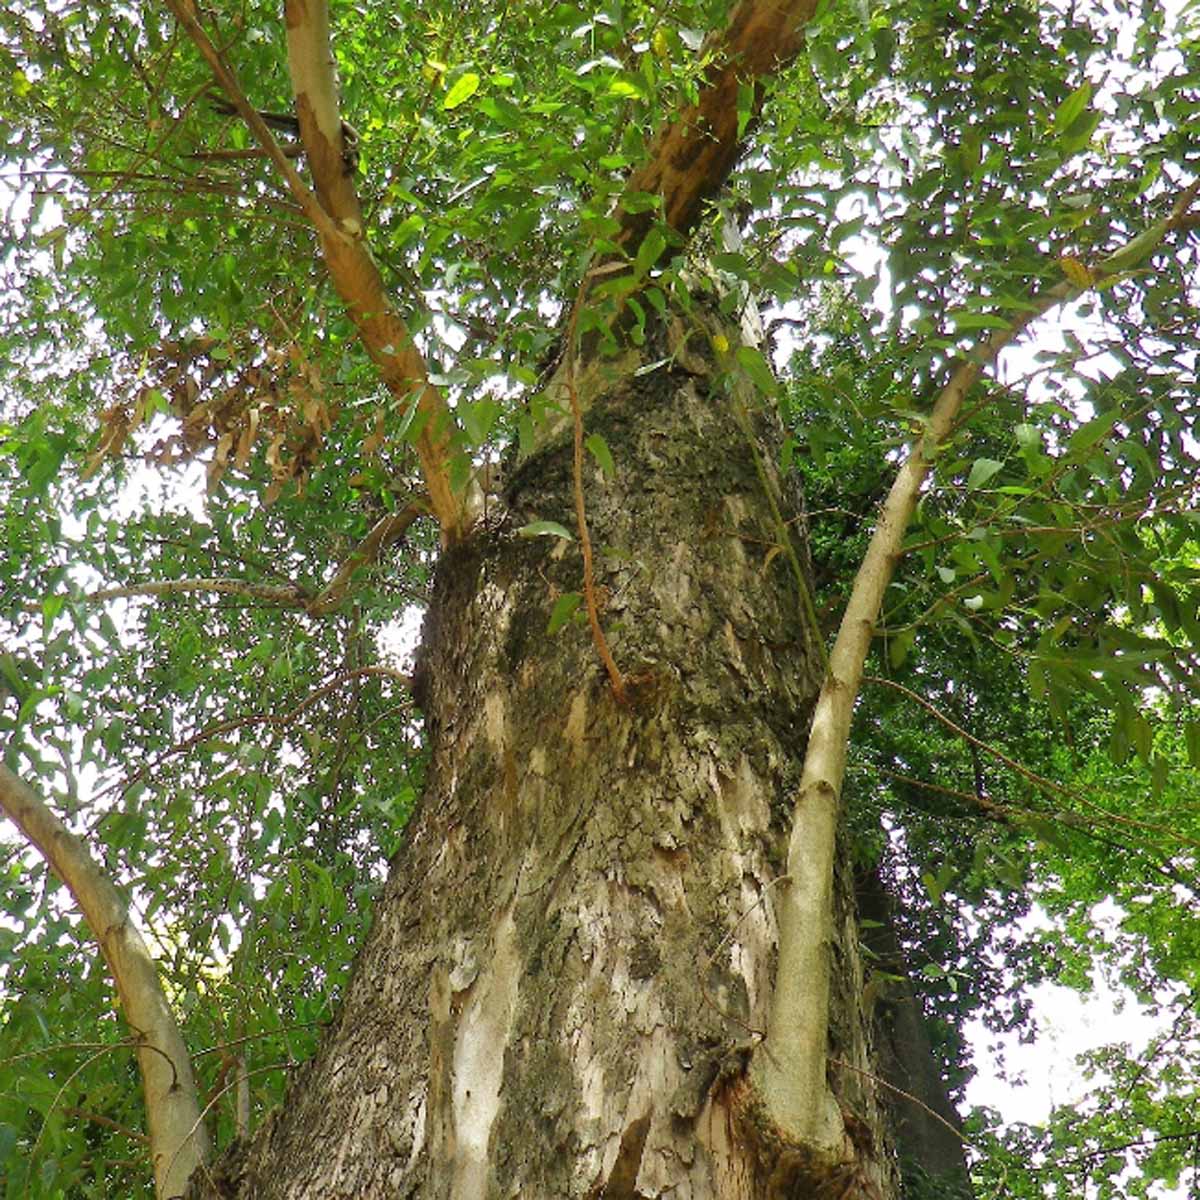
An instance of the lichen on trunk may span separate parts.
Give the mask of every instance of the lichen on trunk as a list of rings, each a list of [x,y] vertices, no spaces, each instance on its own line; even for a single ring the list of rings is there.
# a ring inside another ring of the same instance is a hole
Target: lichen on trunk
[[[848,862],[838,862],[830,927],[835,985],[830,1033],[832,1080],[854,1143],[834,1179],[805,1175],[802,1148],[769,1145],[753,1122],[746,1052],[763,1034],[776,961],[774,907],[820,661],[747,439],[723,391],[695,356],[642,375],[624,374],[591,400],[586,427],[605,438],[617,466],[611,478],[589,464],[585,484],[605,630],[631,691],[629,704],[616,703],[582,621],[548,635],[546,622],[558,596],[582,587],[577,543],[519,534],[533,520],[571,521],[572,463],[569,437],[559,437],[517,467],[500,508],[468,541],[445,552],[426,626],[420,680],[431,750],[427,789],[398,855],[336,1026],[267,1129],[222,1167],[226,1194],[261,1197],[731,1197],[806,1194],[894,1195],[894,1179],[873,1087]],[[752,419],[761,462],[777,462],[778,431],[766,413]],[[797,519],[800,501],[778,477],[773,482]],[[803,558],[803,526],[790,524]]]

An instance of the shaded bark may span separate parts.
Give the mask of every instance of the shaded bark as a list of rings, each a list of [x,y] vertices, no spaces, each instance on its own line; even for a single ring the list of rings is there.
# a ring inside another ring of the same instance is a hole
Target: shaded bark
[[[618,464],[614,479],[589,474],[587,492],[607,633],[633,693],[628,707],[615,704],[582,623],[548,637],[545,624],[557,595],[581,586],[576,545],[516,533],[535,518],[561,520],[571,509],[571,444],[565,436],[520,465],[490,525],[444,555],[427,624],[420,695],[430,724],[429,786],[398,856],[336,1028],[270,1123],[219,1167],[220,1194],[253,1197],[545,1197],[897,1195],[863,1008],[851,869],[839,853],[833,888],[830,1060],[848,1066],[831,1077],[851,1140],[835,1171],[774,1135],[744,1068],[764,1028],[776,964],[776,907],[791,811],[821,667],[815,641],[784,559],[746,436],[711,377],[697,361],[693,373],[677,367],[614,380],[588,412],[588,430],[604,435]],[[777,461],[776,432],[764,418],[755,432],[764,462]]]
[[[907,962],[895,926],[892,902],[875,868],[859,873],[857,891],[859,913],[866,924],[861,939],[872,955],[875,969],[891,977],[876,1003],[878,1059],[882,1078],[890,1085],[881,1096],[889,1110],[906,1196],[969,1200],[975,1197],[965,1157],[960,1121],[937,1065],[919,999],[909,979]]]

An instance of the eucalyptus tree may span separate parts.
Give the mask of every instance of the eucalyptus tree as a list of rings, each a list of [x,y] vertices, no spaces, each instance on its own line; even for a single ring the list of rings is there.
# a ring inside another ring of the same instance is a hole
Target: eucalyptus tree
[[[1120,1136],[1107,1107],[1051,1133],[958,1125],[965,1017],[1027,1028],[1027,985],[1056,975],[1082,982],[1101,948],[1091,906],[1114,896],[1133,925],[1109,959],[1159,1002],[1190,1001],[1194,854],[1200,570],[1195,535],[1196,13],[1057,4],[615,3],[598,8],[168,4],[157,8],[23,6],[0,17],[8,73],[4,341],[4,807],[21,836],[9,857],[3,1028],[11,1076],[0,1133],[12,1193],[111,1195],[137,1177],[136,1060],[158,1195],[717,1196],[970,1194],[1177,1179],[1187,1157],[1192,1036],[1181,1009],[1167,1066],[1108,1057],[1138,1135]],[[76,904],[105,953],[125,1023],[83,957]],[[1036,901],[1062,918],[1057,945],[1012,923]],[[415,664],[393,661],[397,622],[425,612]],[[1133,1182],[1121,1173],[1137,1146],[1150,1151]]]

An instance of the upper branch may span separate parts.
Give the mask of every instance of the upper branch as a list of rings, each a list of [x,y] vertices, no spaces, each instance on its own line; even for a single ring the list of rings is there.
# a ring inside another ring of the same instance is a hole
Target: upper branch
[[[418,405],[420,427],[415,443],[432,510],[447,542],[457,540],[465,530],[467,514],[464,498],[455,494],[449,477],[453,420],[441,394],[429,381],[426,365],[403,318],[396,311],[365,240],[362,216],[348,163],[346,131],[338,111],[336,81],[329,38],[328,7],[324,0],[288,0],[286,8],[289,61],[301,138],[313,177],[315,195],[304,183],[197,18],[189,0],[165,1],[204,59],[231,105],[245,120],[255,138],[281,174],[293,196],[317,232],[330,277],[385,385],[395,398]]]
[[[708,35],[700,54],[713,60],[705,74],[697,101],[659,129],[652,142],[649,160],[630,174],[625,191],[649,193],[662,197],[660,219],[685,237],[697,223],[705,203],[725,182],[737,161],[746,133],[758,119],[764,95],[763,81],[794,61],[803,42],[803,28],[816,9],[816,0],[743,0],[735,6],[725,30]],[[654,213],[617,213],[623,227],[617,241],[636,244],[654,219]],[[739,89],[746,84],[752,88],[748,121],[739,108]]]

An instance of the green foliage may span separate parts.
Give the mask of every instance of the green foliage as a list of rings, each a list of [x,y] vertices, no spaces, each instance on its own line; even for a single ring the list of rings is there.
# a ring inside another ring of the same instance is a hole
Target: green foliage
[[[1199,932],[1194,919],[1200,562],[1196,525],[1195,228],[1182,224],[1146,259],[1138,236],[1162,221],[1197,170],[1195,95],[1200,79],[1196,6],[935,0],[869,5],[822,3],[798,64],[773,82],[760,120],[739,96],[745,153],[694,241],[723,281],[730,316],[752,291],[772,306],[775,357],[742,345],[729,358],[791,431],[783,463],[804,477],[819,618],[832,631],[899,457],[957,358],[1022,316],[1038,288],[1090,282],[1095,264],[1127,246],[1127,273],[1078,303],[1063,328],[979,386],[926,491],[882,619],[874,674],[921,696],[965,732],[952,732],[895,687],[869,685],[858,713],[849,796],[861,854],[879,860],[902,905],[902,932],[954,1088],[970,1070],[961,1025],[977,1014],[994,1030],[1032,1031],[1029,989],[1047,978],[1084,988],[1096,963],[1163,1005],[1194,995]],[[422,774],[420,716],[379,668],[395,621],[424,605],[435,535],[420,522],[382,564],[357,571],[342,608],[322,618],[228,591],[88,600],[97,589],[215,577],[318,593],[368,531],[413,493],[416,405],[386,398],[288,198],[237,122],[212,110],[208,74],[161,10],[31,3],[0,12],[0,185],[7,215],[0,236],[0,732],[6,762],[40,787],[121,883],[154,941],[205,1087],[229,1084],[228,1055],[245,1047],[256,1113],[269,1104],[332,1010]],[[706,2],[513,5],[333,5],[345,116],[360,132],[358,177],[371,249],[454,413],[462,466],[531,437],[563,314],[594,257],[626,252],[633,270],[594,289],[637,347],[698,282],[678,237],[659,222],[629,251],[616,251],[613,206],[661,121],[694,98],[706,65],[699,50],[727,7]],[[0,894],[0,1172],[10,1195],[131,1196],[146,1188],[133,1060],[105,981],[63,893],[14,839]],[[1187,1163],[1196,1037],[1185,1018],[1145,1063],[1115,1047],[1097,1058],[1097,1093],[1041,1130],[974,1118],[981,1195],[1161,1195]],[[277,6],[217,4],[205,11],[254,104],[285,111],[290,90]],[[566,593],[546,616],[550,634],[579,615],[580,594]],[[571,512],[530,524],[527,535],[572,538]],[[604,438],[590,432],[586,447],[602,475],[621,470]],[[593,304],[579,314],[579,334],[613,337]],[[1100,899],[1115,902],[1121,933],[1110,938],[1094,916]],[[214,1104],[219,1141],[233,1133],[232,1093]],[[623,195],[625,210],[656,213],[658,196]]]
[[[1168,612],[1197,611],[1191,594],[1198,559],[1190,511],[1175,511],[1174,497],[1192,495],[1194,471],[1188,459],[1156,454],[1153,479],[1139,477],[1137,441],[1158,437],[1174,416],[1106,413],[1080,420],[1072,410],[994,389],[965,436],[938,456],[937,485],[923,501],[884,621],[875,671],[931,703],[958,731],[938,722],[910,696],[883,684],[868,685],[856,718],[850,779],[851,817],[864,858],[880,862],[899,907],[900,929],[950,1085],[958,1090],[970,1076],[970,1050],[959,1031],[971,1016],[997,1032],[1037,1033],[1029,991],[1045,980],[1088,991],[1097,970],[1120,982],[1144,1003],[1177,1013],[1174,1034],[1137,1062],[1118,1044],[1099,1055],[1093,1094],[1056,1114],[1045,1130],[1003,1123],[998,1114],[976,1113],[971,1127],[980,1196],[1080,1194],[1090,1185],[1111,1196],[1157,1195],[1191,1162],[1194,1047],[1189,1039],[1199,926],[1194,907],[1194,850],[1200,843],[1200,783],[1193,769],[1194,640]],[[891,480],[874,438],[902,435],[913,415],[888,401],[893,360],[844,328],[825,348],[797,356],[783,406],[795,429],[792,459],[806,483],[815,571],[827,603],[863,552],[874,508]],[[1120,661],[1136,645],[1133,664]]]
[[[141,498],[127,486],[118,518],[112,489],[41,474],[41,462],[59,440],[40,408],[15,427],[0,465],[5,504],[0,579],[4,688],[0,714],[7,763],[50,795],[134,898],[134,913],[155,944],[205,1087],[224,1086],[213,1109],[218,1136],[229,1140],[234,1109],[227,1055],[244,1053],[257,1113],[270,1106],[291,1066],[308,1056],[333,1007],[369,917],[371,900],[421,780],[420,725],[407,695],[392,681],[361,671],[378,660],[378,633],[424,595],[427,569],[419,556],[397,570],[358,578],[353,605],[323,620],[285,614],[251,597],[204,594],[91,603],[84,594],[95,587],[212,576],[317,589],[382,511],[378,498],[350,486],[336,447],[310,481],[308,494],[265,508],[247,492],[197,518],[171,499],[173,486],[195,496],[196,480],[143,481]],[[1,1124],[11,1195],[54,1184],[80,1195],[134,1194],[148,1185],[142,1152],[127,1136],[89,1123],[91,1114],[138,1131],[140,1091],[128,1038],[112,1008],[111,986],[67,900],[28,851],[12,850],[4,923]]]

